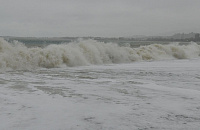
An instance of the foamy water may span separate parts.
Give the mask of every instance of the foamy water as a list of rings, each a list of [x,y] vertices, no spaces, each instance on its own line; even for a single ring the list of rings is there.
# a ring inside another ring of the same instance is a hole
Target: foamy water
[[[53,130],[57,129],[64,130],[68,129],[75,130],[132,130],[165,130],[171,129],[180,130],[187,129],[198,130],[200,127],[200,107],[199,103],[200,97],[200,67],[199,46],[195,43],[191,43],[187,45],[180,45],[176,43],[165,45],[157,44],[153,44],[132,49],[129,45],[123,46],[113,43],[105,43],[92,40],[81,40],[77,42],[67,44],[51,45],[44,47],[29,48],[22,44],[17,42],[11,44],[1,38],[0,43],[0,96],[0,129],[5,130]]]
[[[30,70],[31,69],[40,67],[45,68],[51,68],[68,66],[72,67],[73,66],[98,65],[102,64],[121,63],[129,63],[139,61],[159,60],[174,59],[186,59],[195,58],[199,57],[200,53],[200,45],[195,43],[191,43],[187,45],[180,45],[177,43],[173,43],[166,45],[157,44],[153,44],[146,46],[141,46],[137,48],[132,48],[126,44],[128,46],[120,46],[115,43],[108,43],[100,42],[93,40],[82,40],[66,44],[55,44],[49,45],[43,48],[37,47],[28,48],[23,44],[19,42],[10,43],[0,38],[0,68],[5,70],[9,68],[17,70],[19,69],[23,70],[26,69]]]

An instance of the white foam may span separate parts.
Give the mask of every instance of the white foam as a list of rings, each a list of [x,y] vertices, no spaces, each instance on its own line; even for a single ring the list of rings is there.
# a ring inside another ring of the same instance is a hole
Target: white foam
[[[128,46],[120,46],[114,43],[108,43],[100,42],[93,40],[80,40],[77,42],[66,44],[56,44],[58,45],[53,44],[43,48],[36,47],[28,48],[23,44],[18,42],[10,43],[1,38],[0,41],[0,69],[9,69],[7,68],[16,69],[30,69],[40,67],[51,68],[55,67],[68,66],[77,66],[97,64],[123,63],[128,63],[136,61],[149,60],[154,60],[177,59],[182,59],[195,58],[199,57],[200,53],[200,46],[195,43],[191,43],[188,45],[179,45],[178,43],[174,43],[167,45],[156,44],[152,44],[147,46],[142,46],[138,48],[132,48]]]

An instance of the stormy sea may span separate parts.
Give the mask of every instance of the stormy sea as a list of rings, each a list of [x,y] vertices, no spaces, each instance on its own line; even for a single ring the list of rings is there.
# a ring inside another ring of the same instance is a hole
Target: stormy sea
[[[64,41],[57,43],[36,41],[38,42],[23,42],[15,40],[7,40],[0,37],[0,129],[3,130],[200,130],[200,44],[193,42],[186,42],[182,43],[174,42],[140,42],[134,41],[120,42],[107,41],[103,39],[99,40],[89,39],[81,39],[65,42]]]

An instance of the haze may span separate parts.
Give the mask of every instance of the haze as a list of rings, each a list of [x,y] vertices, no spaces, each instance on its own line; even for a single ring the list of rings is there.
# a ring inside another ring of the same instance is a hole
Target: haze
[[[150,36],[159,35],[168,35],[180,32],[188,33],[189,32],[199,32],[200,28],[200,19],[199,15],[200,9],[200,0],[14,0],[1,0],[0,9],[0,36],[23,36],[27,37],[31,36],[38,37],[48,37],[71,36],[89,36],[112,37],[117,37],[121,36],[128,37],[136,35],[146,35]]]

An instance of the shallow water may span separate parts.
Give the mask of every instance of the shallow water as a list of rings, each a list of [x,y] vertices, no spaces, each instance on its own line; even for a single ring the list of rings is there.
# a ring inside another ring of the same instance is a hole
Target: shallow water
[[[126,64],[118,64],[96,65],[74,67],[54,68],[37,68],[34,70],[12,70],[0,73],[0,129],[20,129],[45,129],[49,130],[60,129],[84,129],[82,130],[92,129],[101,130],[99,129],[118,130],[124,129],[149,130],[174,129],[178,130],[187,129],[199,130],[200,126],[200,106],[199,102],[200,98],[200,58],[195,59],[173,60],[164,60],[147,62],[145,61]]]

